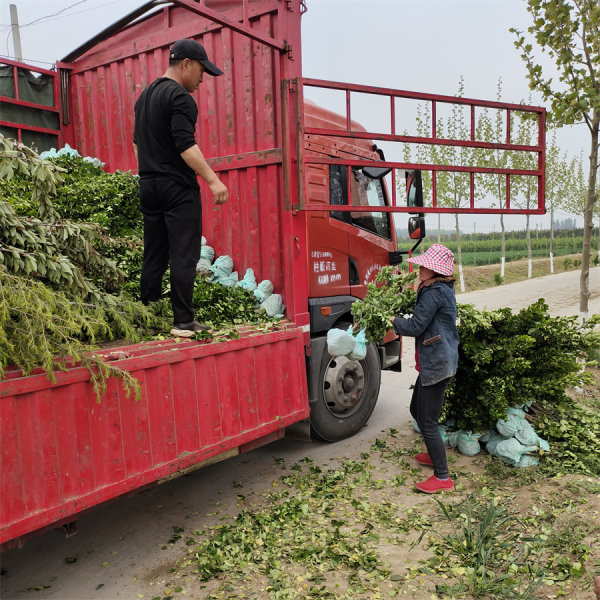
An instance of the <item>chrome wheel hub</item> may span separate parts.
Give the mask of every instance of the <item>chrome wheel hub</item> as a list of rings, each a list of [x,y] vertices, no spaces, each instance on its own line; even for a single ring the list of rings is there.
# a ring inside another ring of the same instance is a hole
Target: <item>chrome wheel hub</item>
[[[366,378],[365,371],[360,362],[343,357],[332,357],[325,371],[323,383],[323,393],[326,405],[332,414],[339,417],[348,417],[358,410],[366,385]]]

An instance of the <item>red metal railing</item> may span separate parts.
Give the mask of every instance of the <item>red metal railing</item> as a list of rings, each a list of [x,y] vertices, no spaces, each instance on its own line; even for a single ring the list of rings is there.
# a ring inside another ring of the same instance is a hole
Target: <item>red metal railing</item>
[[[59,105],[59,97],[60,97],[58,80],[56,71],[44,69],[9,59],[3,58],[0,61],[0,65],[12,67],[15,93],[15,97],[4,96],[0,96],[0,107],[4,104],[9,104],[51,113],[58,114],[60,110]],[[51,106],[27,101],[20,99],[18,73],[19,69],[50,76],[53,78],[53,105]],[[22,142],[22,131],[28,131],[53,135],[60,136],[60,129],[48,128],[5,120],[0,117],[0,126],[11,128],[17,131],[16,139]]]
[[[304,78],[301,83],[306,87],[343,91],[346,99],[345,129],[305,127],[303,133],[307,135],[380,141],[520,152],[530,153],[537,157],[537,169],[501,168],[472,165],[423,164],[406,162],[353,160],[328,157],[303,156],[304,164],[345,165],[349,170],[354,166],[365,166],[388,167],[392,169],[392,205],[385,207],[335,205],[335,211],[371,212],[469,213],[490,214],[545,214],[545,135],[546,109],[541,107],[430,94]],[[352,130],[351,97],[353,93],[368,94],[388,98],[390,103],[390,133]],[[398,169],[414,169],[432,172],[432,205],[418,208],[398,205],[396,195],[396,173]],[[397,135],[396,130],[396,98],[416,100],[431,104],[431,136]],[[440,104],[470,106],[470,140],[440,138],[437,133],[437,109]],[[469,207],[438,207],[436,179],[439,172],[469,173]],[[504,206],[486,208],[475,206],[475,174],[505,175],[506,179],[506,196]],[[505,143],[476,140],[476,108],[501,110],[505,112],[506,132]],[[511,119],[514,112],[532,113],[537,117],[538,136],[537,145],[516,144],[511,141]],[[511,178],[515,176],[529,176],[537,179],[537,206],[533,208],[514,208],[511,204]],[[308,211],[331,211],[332,205],[303,203],[296,208]]]

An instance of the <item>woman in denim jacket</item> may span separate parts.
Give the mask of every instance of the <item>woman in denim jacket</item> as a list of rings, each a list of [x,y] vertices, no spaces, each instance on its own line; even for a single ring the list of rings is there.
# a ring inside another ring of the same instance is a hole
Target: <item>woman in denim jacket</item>
[[[433,467],[434,475],[425,481],[415,484],[418,490],[428,493],[454,490],[448,469],[445,447],[438,428],[446,387],[457,369],[459,339],[456,326],[457,311],[454,288],[454,254],[442,244],[434,244],[422,255],[407,260],[420,266],[420,280],[414,312],[411,318],[393,318],[392,322],[396,333],[416,338],[416,367],[419,373],[413,392],[410,408],[410,412],[415,419],[424,438],[427,453],[418,454],[414,457],[419,463]]]

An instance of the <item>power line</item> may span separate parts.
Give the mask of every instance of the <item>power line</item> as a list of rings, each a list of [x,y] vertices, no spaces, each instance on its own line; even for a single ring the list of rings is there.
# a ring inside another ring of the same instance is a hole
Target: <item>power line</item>
[[[22,62],[27,63],[36,63],[50,65],[52,65],[56,64],[54,62],[44,61],[26,58],[22,58]],[[7,54],[8,55],[0,55],[0,62],[2,62],[1,59],[4,58],[12,60],[14,60],[14,58]]]
[[[40,17],[30,22],[19,26],[22,27],[26,27],[43,20],[55,17],[68,10],[73,7],[88,1],[89,0],[79,0],[71,5],[62,9],[56,13],[42,17]]]
[[[106,7],[106,6],[120,2],[122,0],[113,0],[110,2],[106,2],[100,5],[91,7],[85,10],[78,11],[67,15],[59,16],[66,11],[78,5],[89,1],[87,0],[79,0],[79,1],[53,14],[38,18],[28,23],[19,26],[20,29],[39,23],[42,21],[48,22],[54,20],[69,18],[76,15]],[[0,28],[0,33],[8,31],[6,39],[6,58],[11,58],[9,43],[12,32],[12,25],[7,25],[6,27]],[[43,61],[31,59],[27,59],[27,62],[39,63],[53,66],[54,62]]]
[[[68,14],[69,15],[57,16],[61,13],[57,13],[54,15],[48,15],[35,20],[29,23],[19,26],[22,28],[36,23],[42,20],[48,22],[72,17],[73,16],[100,9],[113,4],[121,3],[123,0],[111,0],[113,1],[101,3],[102,4]],[[9,24],[0,24],[0,33],[10,29],[13,27]],[[82,2],[89,1],[87,0],[81,0],[81,1],[64,9],[62,12]]]
[[[29,25],[34,24],[43,19],[47,22],[68,18],[77,15],[96,10],[103,8],[110,5],[115,4],[122,2],[122,0],[113,0],[110,2],[105,2],[100,5],[95,6],[82,10],[70,13],[71,14],[60,16],[56,16],[60,14],[56,12],[56,15],[47,15],[46,17],[42,17],[36,20],[24,25],[20,25],[20,27],[25,27]],[[11,25],[0,24],[0,33],[7,30],[11,28]],[[83,1],[89,1],[87,0],[80,0]]]

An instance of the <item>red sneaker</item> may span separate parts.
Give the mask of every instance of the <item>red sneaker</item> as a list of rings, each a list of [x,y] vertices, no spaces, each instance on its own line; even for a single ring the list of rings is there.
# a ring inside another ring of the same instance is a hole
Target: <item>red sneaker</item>
[[[415,486],[418,490],[428,494],[432,494],[444,491],[454,491],[454,486],[452,481],[450,478],[443,481],[438,479],[434,476],[432,476],[423,482],[416,483]]]
[[[428,466],[433,466],[432,460],[428,454],[429,453],[419,453],[414,456],[415,460],[420,464]]]

